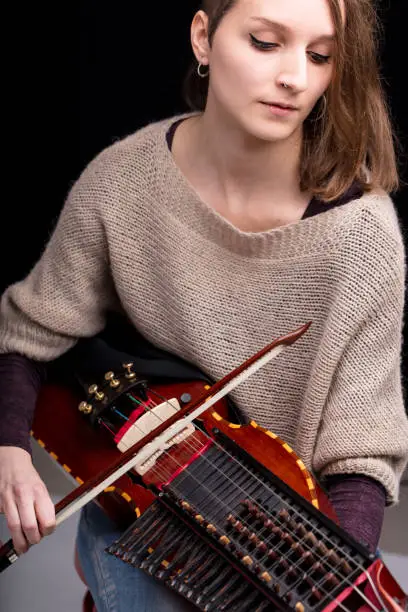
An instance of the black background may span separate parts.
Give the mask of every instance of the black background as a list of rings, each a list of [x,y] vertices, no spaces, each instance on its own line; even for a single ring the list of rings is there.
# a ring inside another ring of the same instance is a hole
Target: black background
[[[13,13],[3,24],[9,38],[2,83],[6,83],[4,98],[8,104],[8,112],[3,111],[3,155],[7,162],[4,166],[3,187],[0,291],[26,274],[39,256],[48,238],[70,188],[88,162],[103,148],[149,122],[186,110],[181,94],[182,82],[192,56],[189,35],[190,22],[200,2],[180,0],[176,2],[131,0],[83,0],[75,2],[35,6],[28,9],[14,4]],[[381,45],[381,73],[390,106],[394,126],[403,147],[400,157],[401,179],[408,184],[408,104],[405,84],[408,60],[406,22],[403,0],[388,0],[379,4],[379,12],[384,29]],[[408,186],[404,186],[393,196],[406,235],[408,224]],[[408,331],[405,323],[404,356],[408,351]]]

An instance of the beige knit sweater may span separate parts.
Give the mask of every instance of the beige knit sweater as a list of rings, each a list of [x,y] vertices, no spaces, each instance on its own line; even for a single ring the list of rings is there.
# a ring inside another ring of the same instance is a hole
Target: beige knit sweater
[[[1,299],[0,352],[19,352],[38,360],[51,360],[71,348],[79,337],[93,336],[104,327],[107,310],[124,311],[136,327],[153,343],[198,365],[212,377],[219,378],[274,339],[312,320],[309,332],[234,392],[232,397],[246,414],[287,441],[317,476],[358,472],[375,478],[385,485],[390,503],[398,500],[398,482],[408,458],[408,423],[403,404],[400,371],[404,283],[404,246],[392,200],[383,192],[368,195],[318,215],[263,233],[242,232],[201,201],[177,166],[164,137],[173,118],[154,123],[107,148],[90,163],[72,189],[43,255],[27,277],[8,288]]]

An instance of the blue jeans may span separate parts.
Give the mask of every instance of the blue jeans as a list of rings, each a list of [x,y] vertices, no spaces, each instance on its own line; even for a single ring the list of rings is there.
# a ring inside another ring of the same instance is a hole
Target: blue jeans
[[[198,609],[181,596],[169,589],[141,570],[134,568],[104,551],[121,533],[98,505],[90,501],[82,510],[79,522],[77,537],[77,548],[80,562],[87,584],[95,603],[98,612],[191,612]]]

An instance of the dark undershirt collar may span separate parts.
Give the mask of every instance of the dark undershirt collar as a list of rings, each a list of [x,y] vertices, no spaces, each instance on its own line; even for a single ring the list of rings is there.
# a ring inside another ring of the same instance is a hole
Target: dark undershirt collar
[[[364,193],[364,192],[359,182],[355,180],[349,189],[341,196],[332,202],[326,203],[314,196],[310,201],[302,217],[303,220],[336,207],[347,203],[354,199],[360,198]],[[178,127],[185,118],[181,118],[181,119],[174,121],[171,125],[166,134],[167,144],[171,152],[175,132]]]

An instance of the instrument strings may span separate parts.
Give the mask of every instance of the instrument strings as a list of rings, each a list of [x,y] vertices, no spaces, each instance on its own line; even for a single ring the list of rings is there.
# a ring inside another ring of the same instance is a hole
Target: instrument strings
[[[299,538],[295,531],[277,515],[274,519],[284,530],[288,531],[297,544],[305,548],[317,557],[318,561],[326,564],[332,573],[339,577],[340,583],[349,585],[367,604],[375,612],[381,612],[381,608],[377,608],[356,585],[342,575],[336,567],[332,565],[329,558],[330,550],[322,556],[314,544],[310,545],[307,539],[308,533]],[[285,507],[289,507],[292,513],[296,513],[301,522],[309,525],[312,530],[319,532],[322,536],[326,537],[318,526],[314,525],[295,508],[290,505],[277,491],[272,489],[233,455],[212,438],[199,426],[195,424],[196,428],[223,454],[258,481],[263,487],[277,497]],[[262,506],[245,488],[239,485],[226,474],[203,453],[201,457],[212,469],[216,471],[235,488],[241,491],[244,496],[268,513],[267,509]],[[223,507],[225,507],[227,516],[232,509],[215,493],[206,487],[204,483],[188,472],[188,476],[197,482],[197,488],[204,489],[207,494],[207,504],[214,498]],[[365,568],[349,556],[346,551],[342,551],[345,557],[358,569],[367,576],[379,602],[386,608],[372,580]],[[191,440],[191,435],[182,442],[194,453],[203,449],[205,444],[195,440]],[[333,597],[322,587],[326,580],[326,575],[313,586],[333,602]],[[150,469],[161,478],[168,479],[167,471],[156,464]],[[163,453],[178,469],[184,466],[164,448]],[[145,412],[151,412],[154,403],[150,401],[142,404]],[[265,527],[260,533],[261,537],[265,531],[266,545],[270,542],[271,535]],[[301,556],[296,564],[290,565],[288,569],[295,569],[304,562]],[[152,389],[146,390],[168,403],[167,399],[161,396]],[[245,519],[240,516],[240,522],[251,531],[251,527]],[[347,612],[352,612],[338,600],[337,605]],[[181,473],[178,477],[180,485],[187,476]],[[286,543],[282,539],[279,545],[273,550],[277,551]],[[290,588],[294,588],[302,580],[302,575]],[[257,560],[259,564],[266,560],[267,554]],[[153,413],[160,423],[165,421],[158,415]],[[173,489],[182,495],[175,485],[171,485]],[[281,558],[287,559],[287,555],[282,552]],[[133,425],[137,428],[137,420]],[[122,418],[128,418],[122,414]]]

